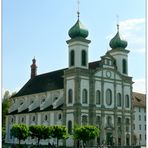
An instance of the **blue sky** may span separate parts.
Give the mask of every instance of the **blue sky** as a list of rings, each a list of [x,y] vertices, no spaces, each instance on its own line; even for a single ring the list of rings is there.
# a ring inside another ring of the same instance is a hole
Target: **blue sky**
[[[32,62],[32,58],[35,56],[38,68],[37,73],[40,74],[48,72],[67,67],[68,65],[68,47],[65,41],[69,39],[68,30],[73,26],[77,19],[77,0],[4,0],[2,4],[2,70],[3,80],[2,87],[3,91],[8,90],[12,92],[17,91],[30,79],[30,66]],[[100,60],[100,56],[103,56],[107,50],[110,50],[109,43],[110,39],[116,34],[117,14],[119,17],[120,31],[122,36],[128,41],[127,49],[130,49],[129,58],[129,75],[132,76],[135,83],[133,86],[134,91],[145,93],[145,19],[145,0],[88,0],[80,0],[80,21],[86,26],[89,31],[89,35],[88,37],[91,41],[89,49],[89,61]]]

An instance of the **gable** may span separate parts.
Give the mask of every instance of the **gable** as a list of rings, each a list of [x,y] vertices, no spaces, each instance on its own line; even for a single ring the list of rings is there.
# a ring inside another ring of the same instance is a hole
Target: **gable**
[[[117,80],[120,80],[121,82],[122,78],[121,75],[117,72],[114,70],[110,68],[105,68],[103,69],[95,71],[97,72],[93,75],[96,77],[101,77],[105,79],[115,80],[113,79]]]

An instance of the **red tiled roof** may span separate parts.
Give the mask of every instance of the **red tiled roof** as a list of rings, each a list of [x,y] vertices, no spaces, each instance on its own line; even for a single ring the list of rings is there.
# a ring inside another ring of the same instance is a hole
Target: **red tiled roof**
[[[135,92],[134,91],[132,96],[133,106],[142,107],[146,107],[146,95],[141,93]]]

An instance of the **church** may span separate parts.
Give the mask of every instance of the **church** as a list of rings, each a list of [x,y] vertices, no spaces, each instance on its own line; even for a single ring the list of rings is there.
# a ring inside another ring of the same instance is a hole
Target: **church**
[[[66,41],[68,48],[68,67],[47,73],[37,75],[37,66],[35,57],[32,61],[31,70],[31,76],[27,83],[18,91],[16,95],[11,98],[11,105],[9,109],[9,113],[6,118],[6,143],[17,143],[17,140],[10,136],[10,130],[13,124],[40,125],[64,125],[67,127],[69,135],[73,133],[73,129],[75,125],[96,125],[100,130],[100,136],[94,141],[94,145],[101,144],[109,144],[111,139],[115,145],[132,145],[132,136],[133,132],[132,125],[133,124],[132,117],[132,83],[133,85],[132,77],[128,75],[128,58],[129,50],[126,49],[128,44],[127,41],[123,40],[120,35],[119,25],[117,25],[117,31],[114,37],[109,41],[110,49],[105,54],[101,56],[101,60],[97,61],[89,62],[89,55],[88,53],[91,40],[87,39],[89,32],[81,22],[79,18],[79,11],[76,23],[72,26],[68,32],[70,38]],[[69,138],[65,141],[60,140],[60,145],[72,147],[75,145],[73,138]],[[31,144],[36,143],[35,139],[28,138],[24,143]],[[54,138],[49,140],[41,140],[41,144],[47,144],[50,140],[54,143]]]

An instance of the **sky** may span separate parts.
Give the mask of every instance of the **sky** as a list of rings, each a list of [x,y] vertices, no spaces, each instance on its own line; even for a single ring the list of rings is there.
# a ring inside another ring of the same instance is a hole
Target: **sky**
[[[36,58],[38,67],[37,74],[40,74],[64,68],[68,67],[68,47],[66,40],[70,39],[68,32],[70,28],[74,25],[77,20],[77,13],[78,7],[77,0],[4,0],[2,4],[2,92],[8,90],[11,92],[18,91],[30,78],[30,66],[34,57]],[[120,26],[120,33],[128,42],[127,48],[130,52],[128,58],[128,72],[129,76],[133,77],[134,84],[133,85],[133,91],[145,93],[146,68],[145,33],[145,13],[146,11],[145,0],[80,0],[79,11],[80,9],[80,20],[90,32],[88,37],[91,41],[89,48],[89,62],[100,60],[100,57],[104,55],[108,49],[110,51],[109,41],[116,34],[117,28],[116,26],[118,22]]]

